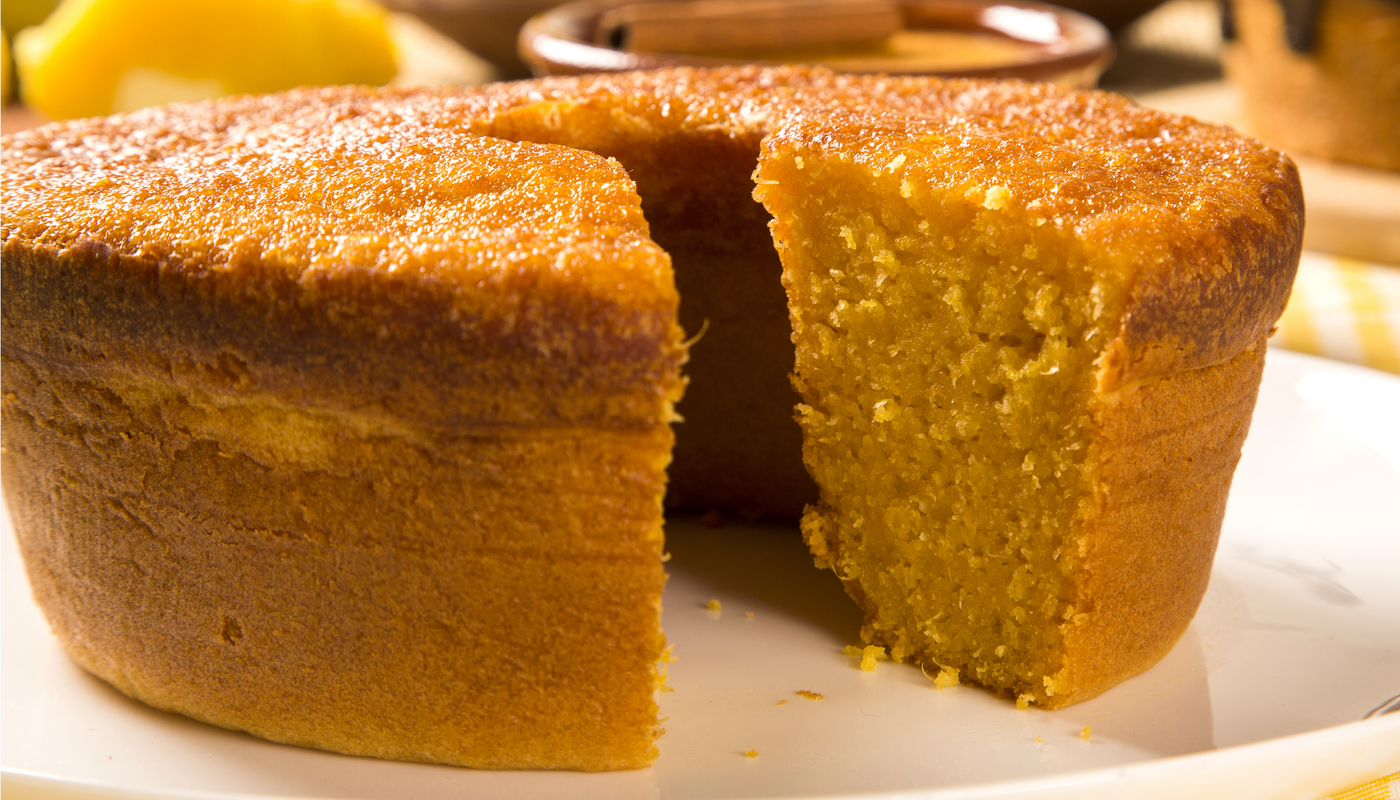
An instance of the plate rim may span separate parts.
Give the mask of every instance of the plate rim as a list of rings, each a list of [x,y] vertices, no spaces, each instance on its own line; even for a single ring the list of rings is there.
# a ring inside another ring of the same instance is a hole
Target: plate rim
[[[1400,711],[1262,741],[1224,747],[1200,752],[1152,759],[1125,765],[1104,767],[1040,777],[967,784],[924,790],[896,790],[859,794],[807,795],[784,796],[783,800],[971,800],[1028,796],[1049,791],[1130,785],[1138,781],[1150,781],[1193,768],[1204,762],[1213,767],[1215,762],[1234,762],[1235,768],[1246,768],[1261,760],[1275,758],[1274,750],[1297,752],[1314,751],[1324,742],[1336,747],[1373,741],[1394,743],[1396,761],[1389,769],[1400,770]],[[0,767],[0,778],[43,791],[62,790],[85,796],[123,800],[127,798],[158,798],[162,800],[314,800],[324,795],[258,794],[157,789],[148,790],[110,783],[67,777],[46,772]],[[1345,789],[1387,776],[1387,772],[1356,778],[1349,774],[1338,778],[1339,789]]]

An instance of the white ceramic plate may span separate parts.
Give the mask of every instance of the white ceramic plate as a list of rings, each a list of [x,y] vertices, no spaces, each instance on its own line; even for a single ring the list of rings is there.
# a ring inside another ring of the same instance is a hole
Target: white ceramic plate
[[[68,663],[31,602],[11,536],[3,548],[3,790],[6,797],[234,797],[403,798],[407,797],[758,798],[865,796],[936,799],[1153,797],[1316,798],[1400,769],[1400,714],[1377,713],[1400,694],[1400,378],[1275,350],[1271,353],[1254,424],[1235,482],[1211,589],[1187,636],[1160,665],[1099,698],[1059,711],[1022,710],[970,687],[939,690],[915,668],[885,663],[865,673],[841,649],[856,642],[860,618],[830,573],[815,570],[794,529],[673,523],[664,625],[678,656],[662,706],[668,727],[655,768],[623,774],[494,773],[348,757],[273,744],[152,710],[127,699]],[[704,607],[713,598],[723,605],[717,614]]]

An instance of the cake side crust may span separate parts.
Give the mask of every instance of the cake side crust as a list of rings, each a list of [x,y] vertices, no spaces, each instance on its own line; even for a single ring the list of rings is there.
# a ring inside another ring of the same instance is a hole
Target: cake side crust
[[[645,766],[654,758],[656,665],[665,646],[657,624],[663,582],[659,501],[670,444],[669,429],[505,436],[406,435],[288,407],[270,408],[133,379],[65,379],[16,361],[6,352],[5,487],[36,597],[68,654],[94,674],[153,706],[274,740],[362,755],[493,768],[619,769]],[[249,441],[245,421],[282,446]],[[554,498],[549,506],[528,501],[543,493]],[[585,523],[607,515],[606,530]]]
[[[1159,662],[1186,631],[1207,589],[1233,475],[1248,431],[1263,371],[1266,344],[1263,339],[1228,362],[1147,381],[1099,398],[1094,412],[1096,468],[1090,493],[1081,501],[1081,536],[1073,613],[1063,625],[1065,669],[1047,679],[1041,703],[1052,709],[1090,699]]]

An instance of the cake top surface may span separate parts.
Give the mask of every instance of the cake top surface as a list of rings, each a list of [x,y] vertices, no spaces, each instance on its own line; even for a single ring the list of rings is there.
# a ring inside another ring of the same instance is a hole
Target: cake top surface
[[[5,139],[5,234],[60,247],[75,238],[95,239],[121,251],[157,255],[168,268],[196,271],[235,265],[293,276],[296,280],[394,275],[453,285],[459,303],[488,305],[553,285],[565,295],[622,298],[643,308],[675,302],[665,256],[650,243],[632,185],[618,165],[550,143],[615,155],[632,169],[649,158],[669,158],[668,141],[720,139],[758,150],[763,139],[868,162],[873,170],[900,162],[937,190],[998,205],[1021,224],[1047,226],[1095,257],[1090,265],[1127,296],[1116,381],[1219,362],[1269,331],[1288,296],[1302,235],[1302,196],[1295,169],[1286,157],[1226,128],[1140,107],[1123,97],[1041,84],[833,74],[819,68],[679,69],[537,80],[468,89],[306,89],[273,96],[236,98],[54,125]],[[703,162],[664,166],[675,175],[704,175]],[[545,144],[506,144],[482,136]]]
[[[845,76],[809,68],[682,69],[524,81],[468,90],[334,88],[155,109],[124,116],[65,123],[6,139],[6,207],[83,229],[132,236],[132,242],[186,240],[202,216],[213,244],[246,246],[263,234],[294,265],[331,246],[349,254],[357,236],[379,235],[402,245],[365,254],[377,269],[423,270],[455,240],[480,240],[487,247],[454,252],[466,264],[486,264],[498,244],[537,229],[529,247],[565,246],[600,229],[644,229],[620,171],[611,176],[585,154],[543,149],[509,150],[472,139],[468,132],[510,135],[502,121],[518,108],[604,106],[609,126],[647,126],[657,138],[681,131],[757,138],[782,128],[819,146],[874,160],[921,152],[929,178],[970,188],[1005,187],[1012,202],[1083,237],[1111,237],[1129,227],[1140,242],[1178,237],[1157,227],[1169,220],[1202,232],[1236,216],[1276,225],[1294,169],[1284,156],[1230,130],[1139,106],[1122,97],[1043,84],[873,76]],[[149,217],[140,229],[101,216],[119,208],[132,209],[126,218]],[[184,209],[169,229],[147,227],[178,204]],[[560,128],[561,141],[588,134]],[[66,213],[43,213],[46,202]]]
[[[1117,210],[1149,207],[1186,217],[1215,217],[1222,207],[1251,215],[1274,198],[1258,189],[1289,178],[1288,159],[1229,129],[1146,108],[1116,95],[1017,82],[839,75],[815,68],[747,68],[713,70],[677,69],[516,82],[469,89],[312,89],[157,109],[101,120],[78,120],[10,138],[7,150],[19,146],[26,160],[58,156],[61,163],[86,163],[131,172],[160,150],[163,162],[236,176],[255,174],[254,154],[276,169],[295,169],[286,184],[322,182],[329,197],[346,190],[344,208],[361,213],[391,209],[369,194],[400,180],[403,206],[412,205],[444,170],[421,170],[422,155],[441,148],[465,148],[463,131],[482,132],[511,110],[551,103],[559,108],[606,105],[612,125],[645,125],[661,136],[671,132],[720,131],[729,136],[762,136],[792,122],[802,122],[801,135],[832,145],[909,147],[908,130],[922,132],[917,144],[940,164],[948,179],[966,183],[998,181],[1069,225]],[[578,166],[563,154],[530,153],[528,159],[541,175],[556,161],[556,176]],[[356,172],[338,176],[337,159],[356,162]],[[561,140],[580,133],[560,130]]]
[[[427,281],[481,291],[461,292],[460,302],[480,302],[549,284],[594,296],[623,295],[643,305],[674,303],[668,260],[650,240],[633,184],[619,164],[584,151],[551,145],[515,144],[474,135],[460,127],[374,112],[368,93],[349,91],[344,104],[324,95],[252,97],[63,123],[5,139],[5,234],[60,249],[80,240],[99,243],[120,254],[152,259],[195,276],[206,271],[234,270],[303,282],[343,279],[358,273]]]
[[[815,68],[794,67],[771,69],[747,67],[715,70],[679,69],[524,81],[462,92],[397,90],[390,101],[424,114],[431,103],[444,118],[493,119],[518,108],[551,103],[562,107],[603,104],[613,111],[612,124],[646,125],[660,135],[673,131],[720,132],[730,136],[761,136],[800,122],[788,134],[843,147],[909,148],[911,130],[920,134],[917,144],[941,164],[948,179],[966,182],[998,180],[1029,200],[1039,198],[1042,211],[1071,225],[1120,209],[1151,207],[1186,217],[1213,218],[1212,206],[1252,215],[1275,197],[1260,194],[1260,188],[1289,181],[1293,168],[1286,157],[1226,127],[1146,108],[1118,95],[1014,81],[944,80],[917,77],[840,75]]]

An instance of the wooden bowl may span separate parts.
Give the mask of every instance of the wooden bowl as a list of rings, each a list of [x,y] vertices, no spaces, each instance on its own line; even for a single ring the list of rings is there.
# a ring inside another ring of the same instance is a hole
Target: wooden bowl
[[[1016,78],[1092,87],[1112,59],[1111,37],[1103,25],[1087,15],[1032,0],[981,3],[976,0],[695,0],[661,3],[585,0],[562,5],[531,18],[520,31],[518,43],[521,57],[537,76],[627,71],[677,65],[704,66],[751,64],[816,63],[841,72],[936,75],[948,77]]]

